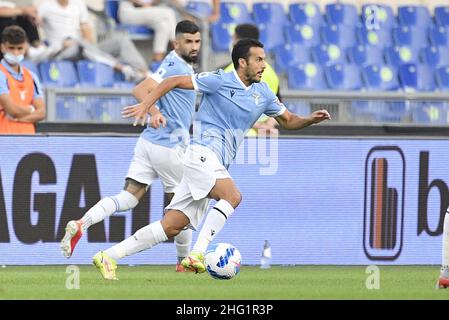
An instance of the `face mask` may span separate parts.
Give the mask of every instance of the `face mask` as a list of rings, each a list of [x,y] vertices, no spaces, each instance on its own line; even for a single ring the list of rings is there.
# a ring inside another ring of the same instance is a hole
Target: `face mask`
[[[24,55],[23,54],[16,56],[10,53],[11,52],[6,52],[8,53],[4,54],[4,59],[11,65],[16,65],[20,64],[23,60],[24,59]]]

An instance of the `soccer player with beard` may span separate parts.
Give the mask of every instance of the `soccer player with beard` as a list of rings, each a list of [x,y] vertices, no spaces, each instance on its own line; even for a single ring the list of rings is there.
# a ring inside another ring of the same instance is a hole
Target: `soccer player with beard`
[[[98,223],[116,212],[131,210],[137,205],[153,181],[160,177],[165,192],[171,200],[174,194],[174,188],[180,183],[182,176],[182,166],[181,159],[189,138],[189,130],[192,123],[195,109],[196,94],[194,90],[177,89],[168,94],[157,103],[157,107],[164,116],[170,120],[166,126],[156,129],[149,126],[144,130],[137,142],[132,160],[125,181],[124,189],[117,195],[103,198],[89,210],[85,214],[81,219],[69,221],[66,227],[66,232],[61,242],[60,247],[64,256],[68,258],[72,255],[75,247],[81,237],[91,225]],[[201,38],[198,26],[193,22],[185,20],[178,23],[176,29],[176,39],[174,45],[174,50],[167,55],[156,72],[134,88],[133,93],[137,100],[141,101],[164,79],[174,76],[195,74],[192,65],[196,63],[201,43]],[[192,235],[192,229],[186,229],[174,237],[177,250],[178,260],[176,271],[181,272],[185,271],[179,262],[189,254]]]

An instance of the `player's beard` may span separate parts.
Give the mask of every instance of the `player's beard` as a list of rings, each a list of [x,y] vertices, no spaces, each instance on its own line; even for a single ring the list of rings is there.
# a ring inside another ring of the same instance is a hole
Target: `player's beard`
[[[186,55],[182,54],[181,57],[188,63],[197,63],[198,59],[198,55],[194,56]]]

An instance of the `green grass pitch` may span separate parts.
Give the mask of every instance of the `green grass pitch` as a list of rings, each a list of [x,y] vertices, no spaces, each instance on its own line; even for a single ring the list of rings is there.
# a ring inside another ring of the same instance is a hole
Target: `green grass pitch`
[[[117,271],[118,281],[104,281],[94,266],[82,265],[79,269],[79,289],[66,289],[66,281],[71,285],[70,273],[66,273],[66,266],[8,266],[0,269],[0,299],[117,299],[200,300],[204,299],[221,300],[241,299],[246,300],[359,299],[449,299],[449,290],[436,290],[435,285],[440,269],[436,266],[380,266],[380,288],[370,290],[366,288],[367,275],[365,266],[295,266],[287,267],[277,266],[264,270],[254,266],[243,266],[240,273],[232,280],[214,280],[208,274],[174,273],[174,266],[119,266]]]

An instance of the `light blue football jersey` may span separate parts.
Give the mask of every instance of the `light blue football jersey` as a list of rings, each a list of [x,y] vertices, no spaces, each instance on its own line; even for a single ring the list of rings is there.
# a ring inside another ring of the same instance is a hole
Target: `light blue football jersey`
[[[153,143],[167,147],[172,148],[180,144],[183,145],[187,144],[189,140],[189,130],[192,122],[195,109],[196,93],[194,90],[174,89],[158,100],[157,105],[163,115],[166,119],[167,126],[155,129],[148,125],[142,134],[143,138]],[[179,56],[175,51],[171,51],[165,58],[156,72],[151,77],[159,83],[163,81],[167,77],[183,75],[193,75],[194,73],[192,66]]]
[[[228,168],[235,157],[238,149],[247,132],[263,113],[271,117],[277,117],[287,109],[278,99],[264,82],[254,83],[248,87],[242,82],[235,71],[227,73],[220,69],[215,72],[194,74],[192,78],[195,89],[203,93],[198,112],[194,123],[193,138],[191,143],[203,145],[213,150],[223,165]]]

